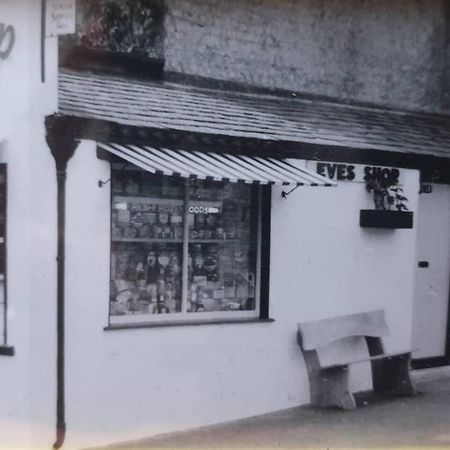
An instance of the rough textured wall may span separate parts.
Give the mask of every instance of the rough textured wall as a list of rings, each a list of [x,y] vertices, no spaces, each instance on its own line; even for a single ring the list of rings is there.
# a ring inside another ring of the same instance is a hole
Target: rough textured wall
[[[246,83],[272,88],[280,88],[321,95],[375,103],[408,109],[439,110],[444,102],[446,46],[447,35],[446,22],[447,9],[445,0],[167,0],[168,12],[166,20],[166,70]]]

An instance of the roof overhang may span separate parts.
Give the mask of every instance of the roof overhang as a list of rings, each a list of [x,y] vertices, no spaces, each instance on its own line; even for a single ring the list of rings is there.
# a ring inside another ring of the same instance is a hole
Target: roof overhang
[[[346,105],[335,103],[196,88],[168,83],[132,80],[113,76],[61,70],[59,91],[60,113],[49,120],[55,123],[69,120],[76,138],[123,144],[146,145],[207,152],[213,148],[215,152],[279,158],[295,158],[380,165],[420,169],[426,181],[450,182],[450,117],[442,115],[417,114]]]

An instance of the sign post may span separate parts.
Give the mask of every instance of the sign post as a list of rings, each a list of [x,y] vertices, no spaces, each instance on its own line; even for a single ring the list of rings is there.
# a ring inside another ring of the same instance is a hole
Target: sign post
[[[66,34],[73,34],[76,30],[76,0],[41,0],[41,81],[45,83],[45,37],[53,37]]]

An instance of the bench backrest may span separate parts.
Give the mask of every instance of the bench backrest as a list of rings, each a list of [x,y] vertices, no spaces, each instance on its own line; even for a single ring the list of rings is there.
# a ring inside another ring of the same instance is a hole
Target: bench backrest
[[[390,333],[385,318],[384,310],[374,311],[354,314],[327,319],[298,323],[298,340],[300,345],[304,351],[315,350],[333,343],[344,338],[359,337],[380,338]]]

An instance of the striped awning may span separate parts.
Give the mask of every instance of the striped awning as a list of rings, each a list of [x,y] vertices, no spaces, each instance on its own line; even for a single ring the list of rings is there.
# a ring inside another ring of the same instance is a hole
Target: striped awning
[[[157,149],[150,146],[122,145],[111,143],[97,143],[99,148],[108,152],[151,173],[188,178],[208,179],[218,181],[287,185],[332,186],[337,185],[328,179],[306,169],[297,167],[285,160],[279,159],[250,156],[179,150],[161,148]]]

